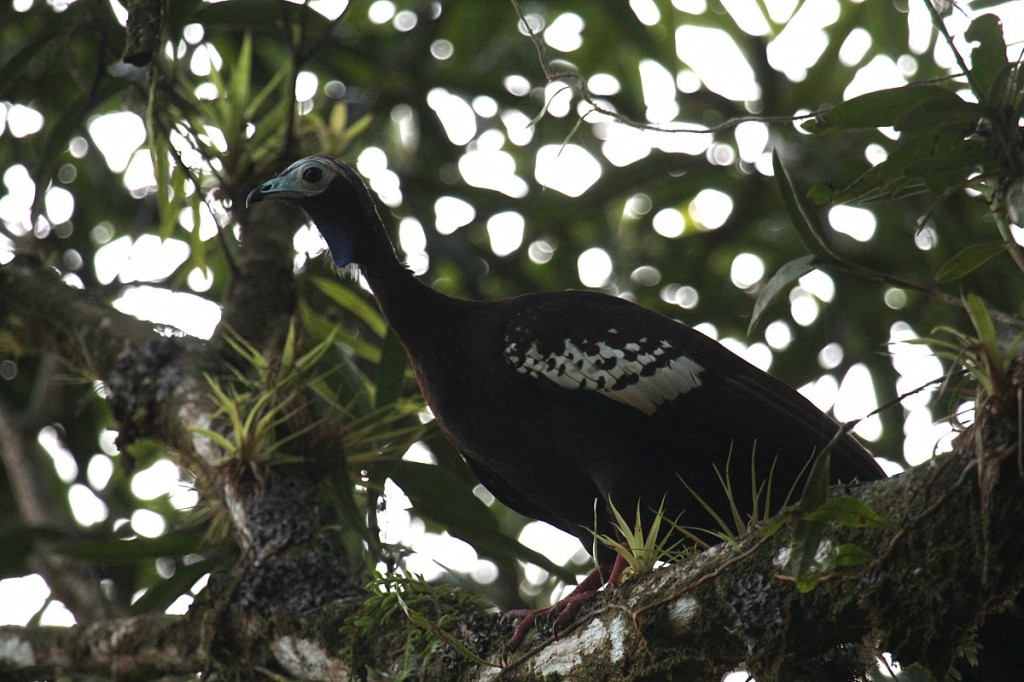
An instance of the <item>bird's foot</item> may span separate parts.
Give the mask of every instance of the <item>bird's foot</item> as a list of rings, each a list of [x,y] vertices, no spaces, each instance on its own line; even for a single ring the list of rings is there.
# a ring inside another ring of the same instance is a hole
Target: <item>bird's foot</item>
[[[607,564],[597,566],[574,590],[548,608],[533,609],[527,608],[520,608],[506,612],[502,619],[519,620],[519,624],[505,648],[509,651],[515,651],[533,628],[551,629],[551,634],[555,634],[570,623],[582,606],[592,599],[603,586],[605,590],[612,590],[622,581],[623,572],[626,568],[626,559],[620,555],[616,555],[609,573]]]
[[[619,583],[627,564],[621,555],[617,555],[610,569],[607,564],[595,568],[572,592],[549,608],[541,609],[521,609],[511,610],[502,615],[503,620],[519,620],[518,626],[504,649],[508,652],[513,652],[520,646],[532,629],[550,629],[551,634],[556,634],[571,622],[582,606],[592,599],[603,586],[605,590],[614,589]]]
[[[519,609],[506,612],[503,617],[509,619],[520,619],[513,635],[506,646],[509,651],[517,650],[531,630],[550,630],[552,634],[556,634],[570,622],[584,604],[589,601],[597,594],[596,590],[582,590],[577,589],[550,607],[543,609]]]

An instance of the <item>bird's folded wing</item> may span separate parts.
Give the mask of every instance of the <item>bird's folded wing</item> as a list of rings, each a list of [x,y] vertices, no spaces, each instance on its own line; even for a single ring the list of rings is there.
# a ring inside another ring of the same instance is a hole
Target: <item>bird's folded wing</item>
[[[506,326],[503,349],[505,360],[516,372],[533,378],[545,380],[563,388],[594,393],[652,415],[663,404],[699,388],[707,369],[688,347],[691,336],[700,334],[666,318],[611,297],[576,292],[575,296],[556,298],[538,298],[536,304],[524,308],[511,318]]]

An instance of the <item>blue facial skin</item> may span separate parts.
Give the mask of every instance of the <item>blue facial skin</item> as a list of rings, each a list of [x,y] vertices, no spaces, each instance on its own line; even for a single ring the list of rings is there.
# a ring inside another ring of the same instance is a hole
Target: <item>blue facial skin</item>
[[[330,212],[323,215],[313,207],[307,207],[305,210],[327,243],[334,263],[337,267],[343,268],[353,263],[354,256],[354,245],[352,240]],[[297,197],[291,194],[286,185],[288,179],[285,175],[268,181],[256,188],[247,196],[246,203],[247,207],[277,195],[290,203],[298,204]]]
[[[349,236],[336,224],[329,224],[325,227],[320,227],[322,223],[314,221],[323,236],[327,242],[334,263],[338,268],[343,268],[349,265],[353,262],[354,252],[353,242]]]

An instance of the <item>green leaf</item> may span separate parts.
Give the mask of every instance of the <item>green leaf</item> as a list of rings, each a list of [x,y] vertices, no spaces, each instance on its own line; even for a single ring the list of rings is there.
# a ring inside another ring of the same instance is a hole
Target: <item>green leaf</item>
[[[164,446],[155,440],[145,438],[141,438],[133,441],[124,449],[131,458],[136,468],[140,470],[146,468],[155,462],[159,458],[165,455],[166,451]]]
[[[896,129],[909,135],[932,135],[948,129],[963,135],[973,129],[984,114],[983,109],[977,104],[966,101],[951,93],[953,99],[939,100],[927,100],[910,108],[896,119],[893,125]]]
[[[777,150],[773,150],[772,159],[776,185],[791,221],[801,241],[811,254],[822,260],[833,260],[833,255],[820,235],[825,232],[815,211],[795,189],[789,176],[779,157]]]
[[[317,338],[324,339],[330,337],[357,357],[374,364],[379,363],[381,351],[379,347],[363,338],[355,336],[342,328],[335,322],[320,314],[304,301],[299,302],[299,312],[304,328]]]
[[[192,198],[192,223],[193,227],[189,237],[190,255],[191,263],[205,274],[207,274],[208,267],[205,259],[206,244],[202,239],[200,225],[203,202],[200,192],[196,191]]]
[[[998,363],[995,371],[1002,371],[1006,368],[1001,367],[1003,354],[1000,349],[994,324],[983,299],[972,293],[967,295],[967,311],[980,341],[984,347],[987,355],[993,363]]]
[[[874,558],[873,555],[858,545],[851,543],[845,543],[838,546],[834,554],[830,559],[830,563],[834,568],[843,567],[849,567],[861,565],[871,562]]]
[[[234,33],[245,30],[252,31],[267,32],[272,25],[271,20],[282,21],[284,26],[302,27],[303,35],[312,36],[324,35],[331,29],[332,23],[321,14],[304,4],[283,4],[278,0],[233,0],[232,2],[204,3],[192,16],[192,20],[203,25],[207,30],[220,29]]]
[[[210,441],[215,446],[224,451],[226,455],[233,453],[237,445],[221,434],[209,429],[194,428],[193,432],[200,436],[205,438]]]
[[[293,317],[289,322],[285,340],[281,352],[280,361],[282,366],[286,368],[292,368],[295,362],[296,352],[296,327],[295,320]]]
[[[223,559],[215,558],[201,560],[191,564],[177,567],[174,574],[169,578],[149,588],[144,595],[131,605],[131,613],[136,615],[153,612],[163,612],[180,596],[188,593],[193,585],[204,575],[210,572],[219,565],[223,563]]]
[[[838,203],[837,197],[841,194],[842,190],[838,190],[829,184],[819,184],[811,187],[807,194],[808,198],[814,206],[820,207],[828,205],[832,203]]]
[[[802,594],[806,594],[814,590],[821,577],[819,573],[813,573],[809,572],[797,577],[795,583],[797,590]]]
[[[128,540],[113,538],[92,539],[62,544],[56,548],[56,552],[62,555],[107,564],[132,564],[145,559],[152,559],[168,556],[180,556],[199,551],[202,545],[202,537],[194,532],[172,532],[156,538],[139,537]]]
[[[467,488],[464,483],[442,467],[403,460],[397,463],[393,471],[389,472],[390,477],[407,495],[417,513],[442,525],[452,535],[467,542],[483,555],[499,559],[518,559],[534,563],[569,583],[576,579],[573,573],[502,533],[491,510]]]
[[[1001,240],[996,240],[967,246],[941,266],[935,276],[935,282],[945,283],[957,280],[975,271],[993,258],[1007,250],[1007,244]]]
[[[941,111],[945,120],[955,119],[972,121],[978,118],[977,108],[959,97],[953,91],[934,85],[909,85],[901,87],[877,91],[858,96],[828,109],[801,125],[804,129],[817,134],[830,134],[834,132],[869,129],[892,126],[905,132],[920,131],[926,128],[909,113],[931,110]]]
[[[330,333],[312,348],[295,358],[295,369],[301,372],[307,372],[313,367],[321,362],[334,343],[337,328],[335,326]]]
[[[831,458],[831,448],[822,451],[815,459],[811,467],[798,507],[802,515],[808,515],[813,511],[822,507],[826,504],[830,478]]]
[[[43,540],[56,540],[65,537],[65,533],[52,528],[34,527],[20,525],[12,528],[7,528],[0,532],[0,545],[3,549],[0,553],[0,579],[11,577],[19,577],[32,572],[29,568],[25,566],[25,562],[36,549],[36,542]]]
[[[85,96],[67,101],[66,106],[51,126],[46,127],[45,138],[38,156],[33,177],[35,184],[35,195],[32,207],[33,216],[42,213],[44,198],[58,166],[58,157],[66,152],[69,138],[79,129],[89,107]]]
[[[403,382],[408,364],[405,350],[394,331],[389,331],[381,349],[381,356],[377,368],[377,375],[375,399],[375,407],[380,407],[392,404],[400,397]]]
[[[990,153],[983,146],[966,140],[978,120],[985,116],[985,108],[963,100],[952,91],[935,85],[909,85],[904,87],[873,92],[851,99],[824,112],[802,127],[820,134],[891,126],[905,134],[886,160],[869,169],[846,188],[838,190],[826,185],[815,186],[809,194],[815,205],[846,202],[862,202],[901,197],[927,189],[940,195],[951,186],[960,186],[976,167],[991,164]]]
[[[184,199],[185,172],[178,164],[171,165],[169,149],[166,139],[156,128],[151,128],[150,137],[150,149],[154,165],[157,190],[155,194],[159,221],[158,234],[161,240],[165,240],[171,236],[178,224],[178,219],[181,203]]]
[[[885,527],[892,526],[868,505],[859,499],[852,497],[837,497],[829,500],[803,517],[808,520],[834,523],[842,526],[854,528]]]
[[[1010,69],[1007,57],[1007,47],[1004,40],[1002,28],[999,18],[994,14],[985,14],[975,19],[965,33],[967,40],[979,42],[971,54],[971,69],[969,82],[979,90],[974,93],[979,101],[993,107],[1002,107],[1004,98],[1004,88]]]
[[[41,55],[49,52],[48,43],[59,35],[65,27],[63,19],[60,14],[54,12],[47,23],[46,29],[17,49],[15,45],[5,45],[5,55],[14,52],[0,68],[0,99],[7,100],[16,100],[16,95],[11,91],[13,86],[22,84],[26,77],[30,62]]]
[[[826,191],[831,202],[866,202],[902,197],[928,190],[940,194],[965,183],[966,179],[977,167],[991,162],[990,153],[981,145],[965,139],[961,131],[953,128],[947,128],[929,136],[910,136],[881,163],[869,169],[843,190],[836,190],[816,188],[819,197]]]
[[[250,100],[253,43],[251,33],[246,32],[243,37],[237,58],[232,68],[232,72],[227,85],[228,89],[227,94],[240,106],[245,106]]]
[[[315,277],[311,280],[321,291],[342,308],[352,313],[366,324],[374,333],[383,338],[387,330],[387,325],[376,307],[367,301],[365,297],[348,286],[336,280],[319,277]]]
[[[262,89],[256,95],[246,102],[246,106],[244,113],[247,120],[255,117],[263,105],[270,97],[276,93],[278,89],[284,81],[286,76],[291,73],[293,67],[291,62],[285,61],[281,66],[267,82]],[[290,103],[285,101],[285,110],[291,110]]]
[[[754,305],[747,332],[749,336],[757,325],[766,309],[783,290],[804,275],[810,272],[816,268],[816,258],[812,255],[805,255],[789,262],[784,265],[773,275],[759,295]]]
[[[794,526],[791,566],[792,573],[798,581],[807,575],[814,564],[815,558],[823,536],[825,522],[809,518],[812,512],[823,507],[827,500],[831,463],[831,447],[822,451],[815,459],[811,467],[798,507],[800,517]],[[812,584],[808,589],[814,589]]]
[[[248,152],[253,159],[262,158],[267,155],[276,152],[283,144],[284,136],[292,110],[287,99],[281,97],[277,103],[261,118],[254,121],[255,131],[247,143]]]

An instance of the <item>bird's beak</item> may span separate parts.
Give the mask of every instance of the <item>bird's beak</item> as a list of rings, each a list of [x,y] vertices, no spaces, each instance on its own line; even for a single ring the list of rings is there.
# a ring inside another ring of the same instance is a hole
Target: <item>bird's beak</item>
[[[251,191],[246,198],[245,205],[247,209],[253,204],[261,201],[264,199],[263,186],[259,186]]]
[[[258,186],[249,193],[246,199],[246,206],[247,208],[254,204],[265,200],[286,199],[299,199],[304,198],[305,194],[295,189],[292,185],[290,176],[286,174],[271,179]]]

